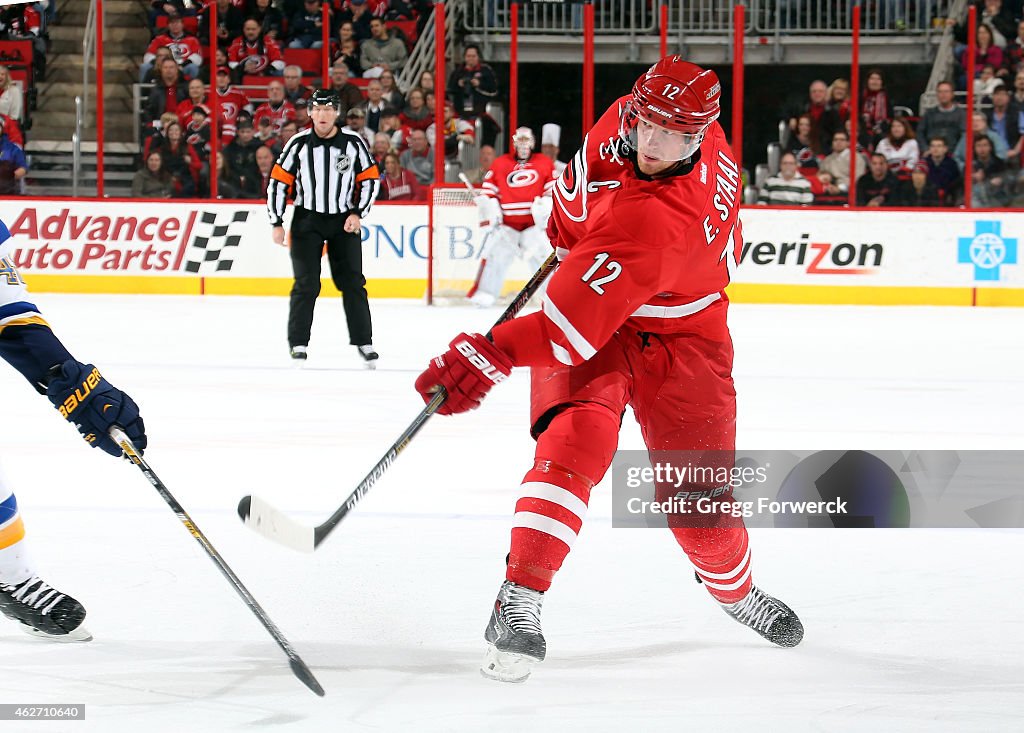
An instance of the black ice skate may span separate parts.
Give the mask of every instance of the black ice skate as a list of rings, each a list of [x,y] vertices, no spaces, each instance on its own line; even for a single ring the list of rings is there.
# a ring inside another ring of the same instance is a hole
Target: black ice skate
[[[743,600],[733,604],[722,604],[723,609],[735,620],[752,629],[771,642],[783,647],[794,647],[801,642],[804,632],[803,626],[797,615],[784,603],[765,593],[755,586]]]
[[[357,349],[365,364],[368,369],[375,369],[379,356],[372,345],[373,344],[359,345]]]
[[[299,345],[291,347],[290,352],[290,356],[293,360],[300,361],[305,361],[308,357],[306,346]]]
[[[540,613],[543,601],[543,593],[505,580],[500,588],[489,623],[485,631],[485,639],[489,644],[481,670],[482,675],[488,678],[506,682],[523,682],[528,678],[535,664],[544,660],[546,653],[546,644],[540,624]]]
[[[36,576],[16,585],[0,584],[0,613],[19,623],[25,632],[35,636],[61,642],[80,641],[90,641],[93,636],[81,625],[87,613],[83,606],[75,599],[49,586]]]

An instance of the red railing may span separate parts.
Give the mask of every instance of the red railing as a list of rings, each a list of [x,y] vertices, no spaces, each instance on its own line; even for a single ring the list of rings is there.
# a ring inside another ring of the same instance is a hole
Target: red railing
[[[731,139],[738,164],[743,162],[743,123],[745,119],[745,47],[746,3],[740,2],[734,6],[732,36],[732,91]],[[440,179],[444,170],[444,147],[443,143],[446,58],[445,25],[446,19],[444,2],[435,2],[434,17],[436,45],[435,60],[435,175]],[[974,133],[970,118],[976,107],[974,92],[977,14],[973,5],[968,12],[968,41],[966,55],[967,85],[964,184],[964,208],[971,208],[973,149]],[[582,67],[583,73],[581,124],[584,135],[593,124],[595,119],[595,20],[593,3],[586,3],[583,8],[584,33]],[[862,122],[861,118],[860,67],[862,6],[855,0],[851,9],[850,118],[851,153],[855,152]],[[211,3],[206,12],[210,12],[209,63],[213,74],[207,99],[215,113],[211,117],[211,157],[210,198],[217,198],[216,158],[221,144],[218,132],[221,122],[216,81],[217,26],[216,3]],[[102,3],[98,3],[96,56],[97,196],[104,198],[104,104]],[[519,124],[519,2],[511,2],[511,21],[508,130],[502,131],[505,135]],[[321,67],[324,86],[330,86],[330,8],[325,2],[323,8]],[[669,52],[668,34],[669,8],[666,2],[658,2],[658,48],[662,57]],[[856,209],[856,154],[850,154],[850,182],[847,206]]]

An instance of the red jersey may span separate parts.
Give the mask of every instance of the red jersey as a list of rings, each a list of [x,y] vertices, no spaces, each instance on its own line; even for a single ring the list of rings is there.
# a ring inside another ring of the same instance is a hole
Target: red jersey
[[[388,175],[383,176],[381,180],[381,190],[380,201],[421,201],[426,199],[422,187],[410,172],[403,169],[397,179],[392,178]]]
[[[236,123],[240,112],[247,109],[251,109],[251,103],[245,94],[229,87],[224,91],[218,91],[218,104],[220,108],[221,115],[219,131],[222,145],[226,145],[236,136]]]
[[[483,178],[482,187],[484,195],[498,200],[501,207],[503,224],[518,231],[522,231],[534,225],[531,208],[534,198],[550,193],[555,185],[553,164],[550,159],[539,153],[535,153],[525,162],[519,162],[512,153],[497,157]]]
[[[189,97],[179,103],[175,110],[180,123],[183,128],[189,125],[192,121],[192,110],[197,107],[204,109],[208,120],[212,111],[208,103],[208,98],[204,97],[203,101],[197,104]]]
[[[240,36],[233,41],[228,50],[229,65],[233,70],[241,64],[242,72],[249,75],[265,75],[272,69],[283,70],[285,65],[280,48],[272,38],[266,36],[251,43],[246,40],[244,36]]]
[[[152,61],[155,57],[157,50],[162,47],[168,47],[175,61],[180,65],[191,63],[199,65],[202,63],[202,57],[200,43],[196,36],[184,33],[179,38],[174,38],[168,33],[162,33],[154,38],[149,45],[143,58],[144,62]]]
[[[557,182],[548,233],[561,260],[549,283],[542,312],[509,322],[493,330],[495,343],[510,353],[517,365],[556,366],[582,363],[595,354],[622,327],[641,332],[666,333],[692,332],[717,341],[728,341],[725,290],[742,248],[742,232],[738,214],[742,188],[740,171],[720,125],[714,122],[708,129],[696,160],[675,175],[652,181],[635,167],[635,154],[619,137],[619,108],[631,97],[623,97],[601,117]]]
[[[20,147],[24,147],[24,138],[20,123],[15,119],[0,113],[0,119],[2,119],[2,133],[6,135],[9,140]]]
[[[256,129],[260,129],[260,124],[263,119],[269,119],[273,127],[273,133],[275,137],[280,135],[281,129],[285,122],[296,118],[296,108],[285,99],[276,109],[268,102],[261,105],[257,108],[254,114],[253,121]]]

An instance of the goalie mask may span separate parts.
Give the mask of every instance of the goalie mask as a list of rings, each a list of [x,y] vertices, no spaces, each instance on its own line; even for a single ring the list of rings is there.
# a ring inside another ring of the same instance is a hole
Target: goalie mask
[[[527,127],[518,127],[512,137],[512,146],[518,161],[527,161],[533,154],[535,143],[536,141],[531,129]]]
[[[668,56],[652,66],[634,85],[631,99],[623,108],[620,115],[620,136],[631,145],[638,155],[653,161],[672,162],[685,161],[697,152],[708,127],[720,116],[721,85],[715,73],[683,60],[678,56]]]

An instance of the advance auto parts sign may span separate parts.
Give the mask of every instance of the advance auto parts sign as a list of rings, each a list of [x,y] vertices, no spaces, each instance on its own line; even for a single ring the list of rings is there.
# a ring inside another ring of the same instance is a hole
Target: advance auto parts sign
[[[12,234],[7,252],[22,274],[119,276],[291,278],[292,272],[288,250],[271,243],[271,232],[264,205],[185,202],[29,201],[18,201],[22,208],[5,207],[2,217]],[[366,277],[422,281],[426,271],[426,206],[376,206],[363,224],[363,258]],[[288,211],[286,227],[291,223]]]
[[[26,207],[9,226],[15,244],[12,255],[15,266],[24,272],[102,274],[128,273],[175,274],[194,274],[230,271],[242,240],[244,227],[252,212],[246,211],[188,209],[177,206],[142,206],[120,205],[108,213],[100,206],[88,207],[78,206],[51,207]]]

